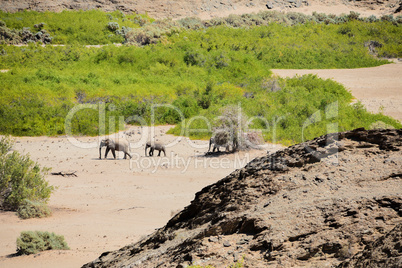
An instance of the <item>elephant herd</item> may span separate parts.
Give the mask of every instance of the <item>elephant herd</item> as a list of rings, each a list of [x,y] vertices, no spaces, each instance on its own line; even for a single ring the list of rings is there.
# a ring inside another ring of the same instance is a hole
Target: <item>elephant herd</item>
[[[115,151],[120,151],[124,152],[124,159],[127,159],[127,155],[131,159],[132,157],[130,153],[130,149],[128,141],[123,139],[116,141],[109,139],[104,139],[100,142],[99,151],[99,159],[102,159],[101,156],[102,147],[106,147],[105,156],[105,160],[110,150],[112,152],[114,159],[116,159],[116,155]],[[219,153],[219,147],[224,147],[228,153],[230,146],[232,146],[232,152],[237,148],[237,144],[232,142],[232,143],[228,142],[226,135],[222,137],[216,135],[210,139],[209,144],[209,148],[208,153],[213,145],[213,153],[216,149]],[[162,151],[166,157],[166,151],[165,147],[163,143],[147,142],[145,145],[145,156],[147,156],[147,151],[149,147],[148,155],[153,157],[155,149],[158,152],[158,156],[161,156]]]
[[[105,156],[105,160],[110,150],[112,153],[115,160],[116,156],[115,151],[120,151],[124,152],[124,159],[127,159],[127,156],[129,156],[131,160],[132,157],[130,153],[130,151],[129,144],[127,140],[123,140],[115,141],[111,139],[105,139],[100,142],[99,151],[99,159],[103,159],[101,157],[101,153],[102,147],[106,147]],[[147,149],[150,148],[149,152],[149,156],[153,156],[155,150],[159,151],[158,155],[159,157],[162,151],[166,157],[166,153],[165,146],[161,143],[155,143],[147,142],[145,146],[145,155],[147,155]]]

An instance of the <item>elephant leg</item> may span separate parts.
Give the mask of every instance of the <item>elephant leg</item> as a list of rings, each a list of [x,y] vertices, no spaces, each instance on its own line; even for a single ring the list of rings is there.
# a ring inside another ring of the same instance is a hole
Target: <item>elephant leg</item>
[[[163,148],[164,156],[166,156],[165,148],[164,150]]]
[[[111,149],[114,159],[116,159],[115,149],[113,148]]]
[[[159,150],[158,156],[160,156],[162,150]]]
[[[110,148],[107,147],[105,153],[105,159],[106,159],[109,152]]]
[[[153,156],[154,150],[151,146],[149,153],[149,156]]]
[[[124,151],[124,155],[125,153],[124,158],[125,159],[127,159],[127,154],[130,158],[131,160],[132,157],[128,152]]]

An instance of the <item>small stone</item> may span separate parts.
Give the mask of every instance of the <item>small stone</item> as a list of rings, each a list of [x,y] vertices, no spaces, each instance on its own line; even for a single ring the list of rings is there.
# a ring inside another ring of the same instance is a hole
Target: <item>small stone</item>
[[[224,247],[230,247],[231,245],[229,241],[224,241],[223,244]]]
[[[234,262],[237,262],[239,259],[239,254],[235,252],[234,254],[233,252]]]
[[[211,237],[207,240],[210,242],[211,242],[215,243],[218,242],[218,238],[216,237]]]
[[[249,242],[248,239],[245,239],[243,238],[241,239],[235,244],[239,245],[243,245]]]

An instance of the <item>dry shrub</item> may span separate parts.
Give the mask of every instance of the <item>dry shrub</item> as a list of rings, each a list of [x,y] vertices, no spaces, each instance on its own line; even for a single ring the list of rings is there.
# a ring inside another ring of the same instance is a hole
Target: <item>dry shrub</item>
[[[57,235],[53,233],[37,231],[33,232],[34,231],[23,231],[17,239],[17,254],[21,255],[26,254],[24,255],[35,254],[41,251],[50,250],[65,250],[70,249],[65,241],[63,236]]]
[[[259,132],[254,131],[245,134],[246,143],[247,147],[252,147],[250,148],[258,147],[258,145],[260,145],[264,144],[264,140],[262,134]]]
[[[17,213],[18,216],[23,219],[36,218],[40,218],[47,217],[51,215],[51,211],[44,202],[37,202],[29,200],[24,200],[24,201],[20,207],[18,208]]]

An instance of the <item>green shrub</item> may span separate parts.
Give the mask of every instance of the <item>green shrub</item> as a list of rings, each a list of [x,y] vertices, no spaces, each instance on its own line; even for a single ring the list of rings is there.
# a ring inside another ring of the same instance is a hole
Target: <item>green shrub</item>
[[[369,129],[394,129],[393,125],[387,124],[381,121],[378,121],[373,123],[369,126]]]
[[[57,235],[53,233],[38,231],[25,231],[20,233],[20,237],[18,237],[16,242],[17,244],[17,254],[24,255],[35,254],[41,251],[50,250],[68,250],[69,248],[65,241],[63,236]]]
[[[201,19],[194,17],[188,17],[178,20],[178,22],[180,25],[182,27],[186,29],[196,30],[204,28],[203,21],[202,23]]]
[[[25,199],[37,201],[47,202],[54,187],[48,185],[48,182],[43,179],[48,170],[47,168],[40,168],[40,166],[29,158],[29,156],[22,156],[16,151],[10,152],[12,145],[10,139],[3,137],[0,141],[0,206],[4,209],[11,210],[15,210],[23,204]]]
[[[111,31],[115,31],[119,29],[120,28],[118,23],[116,22],[110,22],[108,23],[108,27]]]
[[[20,218],[24,219],[35,218],[40,218],[47,217],[51,215],[51,211],[47,206],[45,203],[41,202],[26,200],[25,199],[19,207],[18,206],[17,214]]]

